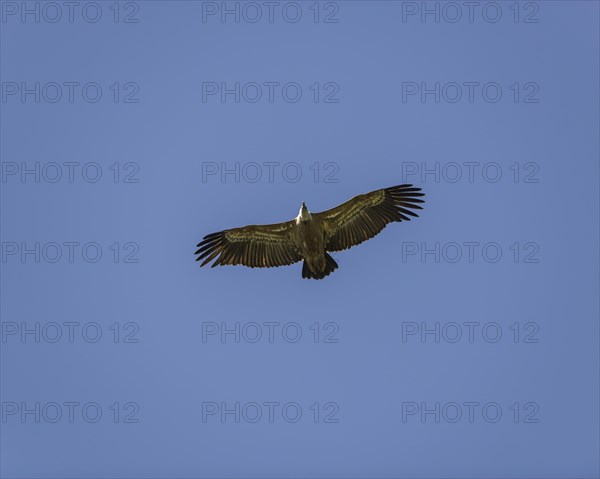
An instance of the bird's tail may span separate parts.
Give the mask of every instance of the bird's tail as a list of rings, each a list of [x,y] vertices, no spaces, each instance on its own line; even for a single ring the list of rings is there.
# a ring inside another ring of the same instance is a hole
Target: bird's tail
[[[303,263],[302,274],[302,278],[311,279],[322,279],[327,276],[339,267],[334,259],[327,253],[325,253],[325,260],[326,264],[324,270],[318,273],[314,273],[310,268],[305,260]]]

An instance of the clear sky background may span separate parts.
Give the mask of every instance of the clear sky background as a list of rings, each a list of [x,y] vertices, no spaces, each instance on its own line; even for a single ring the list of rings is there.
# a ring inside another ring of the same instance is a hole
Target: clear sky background
[[[599,144],[599,10],[597,2],[504,2],[488,7],[427,2],[425,13],[421,2],[349,1],[274,5],[271,20],[267,5],[230,2],[223,21],[221,3],[185,1],[102,2],[73,9],[29,1],[24,18],[21,2],[1,2],[1,183],[2,297],[0,474],[6,478],[88,477],[597,477],[599,473]],[[376,239],[334,256],[340,268],[322,282],[301,279],[301,265],[266,270],[231,267],[199,269],[192,252],[203,235],[226,228],[292,219],[303,200],[312,212],[330,208],[359,193],[407,182],[423,187],[427,202],[419,220],[388,226]]]

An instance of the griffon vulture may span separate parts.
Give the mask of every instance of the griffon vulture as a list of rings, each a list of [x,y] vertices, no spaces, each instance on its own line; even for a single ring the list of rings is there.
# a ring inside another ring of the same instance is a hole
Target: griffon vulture
[[[213,261],[212,267],[219,265],[243,265],[251,267],[273,267],[289,265],[303,260],[302,278],[322,279],[338,268],[337,263],[328,253],[347,249],[374,237],[389,223],[406,221],[419,216],[411,210],[423,208],[418,203],[423,203],[421,189],[408,184],[404,184],[359,195],[336,207],[320,213],[310,213],[303,201],[297,218],[286,222],[267,225],[252,225],[222,231],[206,235],[198,245],[196,261],[203,260],[201,267]]]

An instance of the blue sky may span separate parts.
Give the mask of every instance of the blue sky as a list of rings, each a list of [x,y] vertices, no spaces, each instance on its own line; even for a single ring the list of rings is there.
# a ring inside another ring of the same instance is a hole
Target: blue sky
[[[0,472],[6,477],[588,477],[598,476],[599,423],[598,232],[599,122],[598,3],[546,1],[457,9],[455,3],[378,1],[300,2],[269,6],[250,2],[139,1],[62,7],[34,2],[1,2],[1,181],[2,299]],[[192,253],[203,235],[230,227],[291,220],[304,200],[311,211],[328,209],[359,193],[403,183],[415,183],[428,195],[420,219],[389,226],[374,240],[334,256],[340,268],[322,282],[301,279],[301,264],[279,269],[199,268]]]

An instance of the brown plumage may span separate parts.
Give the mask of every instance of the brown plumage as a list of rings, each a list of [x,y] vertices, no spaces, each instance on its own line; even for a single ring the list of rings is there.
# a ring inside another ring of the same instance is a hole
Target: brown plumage
[[[344,250],[361,243],[375,236],[389,223],[405,221],[418,216],[413,210],[423,208],[418,204],[423,203],[421,189],[409,184],[405,184],[360,195],[328,211],[311,214],[303,203],[298,216],[294,220],[270,225],[253,225],[221,231],[207,235],[197,246],[197,261],[203,260],[201,267],[213,261],[212,267],[219,265],[243,265],[251,267],[272,267],[289,265],[303,260],[302,278],[323,279],[339,266],[327,252]]]

